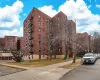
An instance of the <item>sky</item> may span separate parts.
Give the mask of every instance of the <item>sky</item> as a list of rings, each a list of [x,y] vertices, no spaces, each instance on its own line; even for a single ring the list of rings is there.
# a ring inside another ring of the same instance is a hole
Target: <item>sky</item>
[[[95,31],[100,32],[100,0],[0,0],[0,37],[4,37],[6,35],[17,36],[21,36],[19,37],[23,36],[23,22],[30,12],[34,7],[39,9],[40,10],[51,17],[52,17],[57,14],[57,13],[61,11],[66,14],[67,17],[70,21],[71,19],[74,20],[76,23],[76,28],[77,32],[89,32],[87,33],[91,34]]]

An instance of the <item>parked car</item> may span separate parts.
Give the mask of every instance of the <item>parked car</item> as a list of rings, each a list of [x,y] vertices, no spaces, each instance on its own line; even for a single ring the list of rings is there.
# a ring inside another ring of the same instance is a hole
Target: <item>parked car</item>
[[[96,54],[98,55],[98,60],[100,57],[100,53]]]
[[[83,65],[85,63],[93,63],[94,64],[97,58],[95,54],[91,53],[87,53],[83,56],[82,61]]]
[[[95,56],[97,60],[99,58],[97,53],[94,53],[94,58]]]
[[[94,54],[98,60],[100,57],[100,53],[94,53]]]

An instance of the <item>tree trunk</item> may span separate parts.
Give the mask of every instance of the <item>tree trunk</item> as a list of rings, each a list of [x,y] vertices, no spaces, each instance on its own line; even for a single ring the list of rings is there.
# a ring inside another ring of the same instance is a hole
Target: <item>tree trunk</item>
[[[73,58],[73,63],[77,62],[76,61],[76,53],[75,51]]]
[[[32,60],[33,58],[33,53],[32,55]]]
[[[55,60],[56,58],[56,52],[55,54]]]
[[[41,60],[41,52],[39,55],[39,60]]]

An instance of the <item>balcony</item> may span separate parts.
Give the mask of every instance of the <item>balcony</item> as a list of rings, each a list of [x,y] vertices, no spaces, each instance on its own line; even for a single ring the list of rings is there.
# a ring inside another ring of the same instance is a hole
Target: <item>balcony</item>
[[[31,47],[29,50],[29,53],[33,53],[33,49]]]
[[[31,44],[30,47],[33,47],[33,44]]]
[[[32,29],[33,25],[33,23],[30,23],[28,26],[29,29]]]
[[[28,38],[31,39],[29,38],[33,38],[32,34],[29,34]]]
[[[28,52],[31,54],[33,54],[33,50],[32,52]]]
[[[31,29],[29,29],[29,33],[32,33],[34,31]]]
[[[29,44],[30,47],[33,47],[33,44]]]
[[[28,53],[33,54],[33,51],[31,50],[28,51],[30,52]]]
[[[29,40],[33,40],[33,37],[29,37]]]
[[[33,47],[33,41],[31,41],[28,43],[30,47]]]

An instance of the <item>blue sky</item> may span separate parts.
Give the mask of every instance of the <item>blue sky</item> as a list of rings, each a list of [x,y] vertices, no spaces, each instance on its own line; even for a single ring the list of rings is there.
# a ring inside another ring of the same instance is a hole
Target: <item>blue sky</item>
[[[100,0],[0,0],[0,37],[3,37],[5,35],[11,35],[22,36],[23,34],[23,23],[24,19],[25,19],[32,9],[34,7],[38,8],[39,9],[48,15],[52,17],[58,13],[59,11],[63,11],[67,16],[69,20],[70,19],[76,20],[77,26],[77,32],[85,32],[92,33],[94,31],[98,31],[99,33],[100,29]]]

